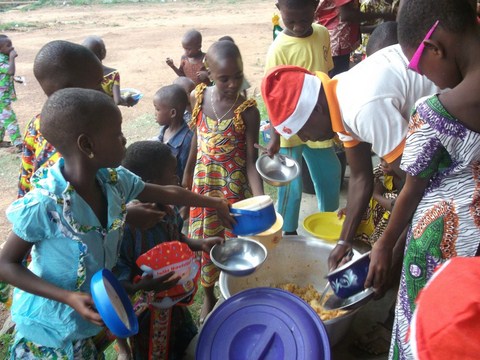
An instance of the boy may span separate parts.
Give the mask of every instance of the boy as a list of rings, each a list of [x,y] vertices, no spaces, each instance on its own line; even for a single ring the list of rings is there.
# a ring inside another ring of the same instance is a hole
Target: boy
[[[160,132],[156,140],[167,145],[170,149],[177,160],[177,168],[176,173],[181,184],[185,167],[189,154],[193,133],[189,128],[184,119],[185,110],[188,103],[188,98],[184,89],[179,85],[172,84],[161,88],[156,92],[153,102],[154,102],[156,121],[161,127]]]
[[[16,68],[15,59],[17,57],[17,53],[12,45],[12,41],[7,36],[2,34],[0,37],[0,147],[14,147],[12,152],[20,153],[22,149],[22,141],[16,116],[11,106],[12,101],[16,101],[16,95],[14,87],[14,77]],[[11,140],[11,144],[5,141],[4,140],[5,132],[7,132]]]
[[[303,0],[299,1],[287,0],[278,0],[277,7],[280,12],[285,28],[276,38],[269,48],[266,59],[266,70],[279,65],[294,65],[303,67],[313,72],[318,71],[327,72],[332,69],[333,63],[330,51],[330,39],[328,31],[323,25],[312,24],[318,1],[314,0]],[[287,139],[279,136],[277,132],[273,132],[268,147],[270,155],[277,152],[291,156],[299,163],[305,158],[315,189],[319,211],[334,211],[338,209],[340,188],[341,166],[334,149],[332,139],[320,142],[302,142],[297,136]],[[303,186],[301,176],[287,185],[278,189],[278,210],[285,220],[283,228],[286,235],[293,235],[297,233],[299,215]]]
[[[201,51],[202,43],[202,37],[201,33],[193,29],[186,32],[183,37],[181,42],[184,50],[184,55],[182,55],[180,62],[180,66],[177,68],[171,58],[167,58],[166,62],[178,76],[185,76],[191,79],[197,85],[201,83],[209,84],[210,82],[206,68],[204,64],[205,53]]]

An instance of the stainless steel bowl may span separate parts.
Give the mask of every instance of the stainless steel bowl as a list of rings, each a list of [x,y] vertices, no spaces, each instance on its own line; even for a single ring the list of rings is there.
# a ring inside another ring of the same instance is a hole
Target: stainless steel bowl
[[[300,173],[300,165],[292,158],[282,154],[275,154],[271,159],[267,154],[263,154],[256,160],[256,169],[264,181],[273,186],[282,186],[286,185],[296,178]]]
[[[265,260],[267,256],[267,250],[263,245],[256,241],[243,238],[236,238],[227,240],[222,244],[218,244],[212,247],[210,254],[211,259],[214,264],[224,272],[237,277],[252,274]]]
[[[226,299],[243,290],[251,288],[269,286],[286,283],[294,283],[300,286],[311,284],[321,293],[327,283],[326,276],[328,272],[328,257],[334,245],[313,237],[293,236],[284,236],[278,246],[269,251],[268,257],[260,269],[251,275],[239,278],[221,272],[219,282],[221,294]],[[332,346],[338,343],[347,332],[358,310],[353,310],[342,316],[324,322]],[[354,251],[354,258],[361,256],[358,252]]]

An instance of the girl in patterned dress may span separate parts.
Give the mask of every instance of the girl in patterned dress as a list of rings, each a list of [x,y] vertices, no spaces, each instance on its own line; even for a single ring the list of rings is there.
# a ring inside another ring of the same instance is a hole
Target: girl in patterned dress
[[[135,103],[135,102],[131,95],[126,96],[122,96],[120,90],[120,74],[118,70],[113,68],[108,67],[102,64],[104,76],[101,85],[104,92],[111,97],[112,97],[117,105],[132,107]],[[93,52],[102,63],[106,56],[106,48],[103,40],[97,36],[88,36],[82,44]]]
[[[406,242],[389,359],[413,359],[408,333],[417,295],[431,277],[435,268],[455,256],[471,257],[479,254],[480,230],[480,127],[478,119],[480,84],[480,51],[479,34],[473,0],[405,0],[400,11],[398,29],[399,41],[406,56],[410,59],[409,69],[423,73],[439,87],[452,89],[418,101],[410,119],[409,130],[402,159],[402,167],[407,173],[406,183],[396,201],[392,215],[383,236],[379,239],[372,251],[370,269],[365,286],[373,286],[381,291],[388,274],[389,264],[392,257],[392,249],[400,233],[411,221]]]
[[[121,129],[122,117],[120,111],[111,98],[95,90],[68,88],[58,90],[49,97],[42,111],[41,131],[43,135],[63,156],[55,165],[37,171],[33,178],[34,188],[8,208],[7,215],[12,224],[12,230],[0,254],[0,278],[15,287],[11,311],[16,327],[16,335],[11,350],[11,359],[35,359],[90,360],[101,358],[93,343],[93,337],[101,331],[103,322],[94,305],[90,292],[90,281],[94,273],[103,268],[110,269],[116,264],[126,215],[126,203],[131,200],[183,205],[216,207],[218,216],[229,226],[232,222],[227,201],[223,199],[203,197],[177,186],[163,186],[145,183],[137,176],[119,165],[125,153],[126,140]],[[28,267],[23,266],[23,259],[31,251],[32,260]]]
[[[191,125],[194,135],[184,177],[184,185],[195,192],[203,195],[224,198],[233,203],[251,196],[263,195],[263,184],[255,166],[257,155],[254,145],[258,140],[260,119],[255,100],[245,98],[240,94],[243,80],[243,64],[238,47],[231,41],[220,41],[213,44],[207,52],[207,58],[209,75],[215,86],[207,87],[203,84],[198,85],[190,101],[194,104]],[[189,237],[200,239],[213,236],[230,237],[235,236],[219,223],[216,213],[213,209],[192,208],[190,212]],[[205,291],[205,297],[200,318],[201,323],[216,303],[213,288],[220,271],[215,267],[206,253],[202,253],[202,262],[201,283]]]

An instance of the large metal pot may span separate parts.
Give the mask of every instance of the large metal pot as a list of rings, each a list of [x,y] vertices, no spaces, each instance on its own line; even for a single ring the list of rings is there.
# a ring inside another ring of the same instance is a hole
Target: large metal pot
[[[222,295],[225,299],[245,289],[269,286],[290,282],[303,286],[313,284],[319,292],[323,290],[327,281],[325,277],[328,272],[328,256],[334,245],[313,237],[293,236],[284,236],[278,246],[269,251],[267,259],[255,273],[244,277],[235,277],[222,272],[220,276],[219,284]],[[329,338],[331,347],[337,344],[347,332],[353,320],[357,310],[353,310],[341,317],[324,322]],[[356,252],[354,256],[360,256]]]

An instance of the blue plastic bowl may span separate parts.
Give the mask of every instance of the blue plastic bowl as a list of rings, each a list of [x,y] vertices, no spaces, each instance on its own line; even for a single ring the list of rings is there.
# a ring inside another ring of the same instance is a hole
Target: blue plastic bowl
[[[134,335],[138,333],[138,321],[129,298],[127,294],[120,283],[110,271],[106,269],[102,269],[95,273],[91,280],[91,292],[95,305],[105,324],[113,334],[120,338],[126,338]]]
[[[273,202],[267,194],[263,196],[259,196],[247,199],[234,204],[231,209],[231,214],[235,217],[236,223],[233,227],[232,231],[235,235],[242,236],[255,235],[268,229],[276,222],[276,215]],[[242,207],[243,204],[248,204],[250,208]]]
[[[357,294],[364,290],[365,290],[364,285],[368,273],[370,261],[369,252],[363,254],[359,257],[350,261],[331,272],[327,276],[329,282],[333,291],[337,297],[345,299]]]

